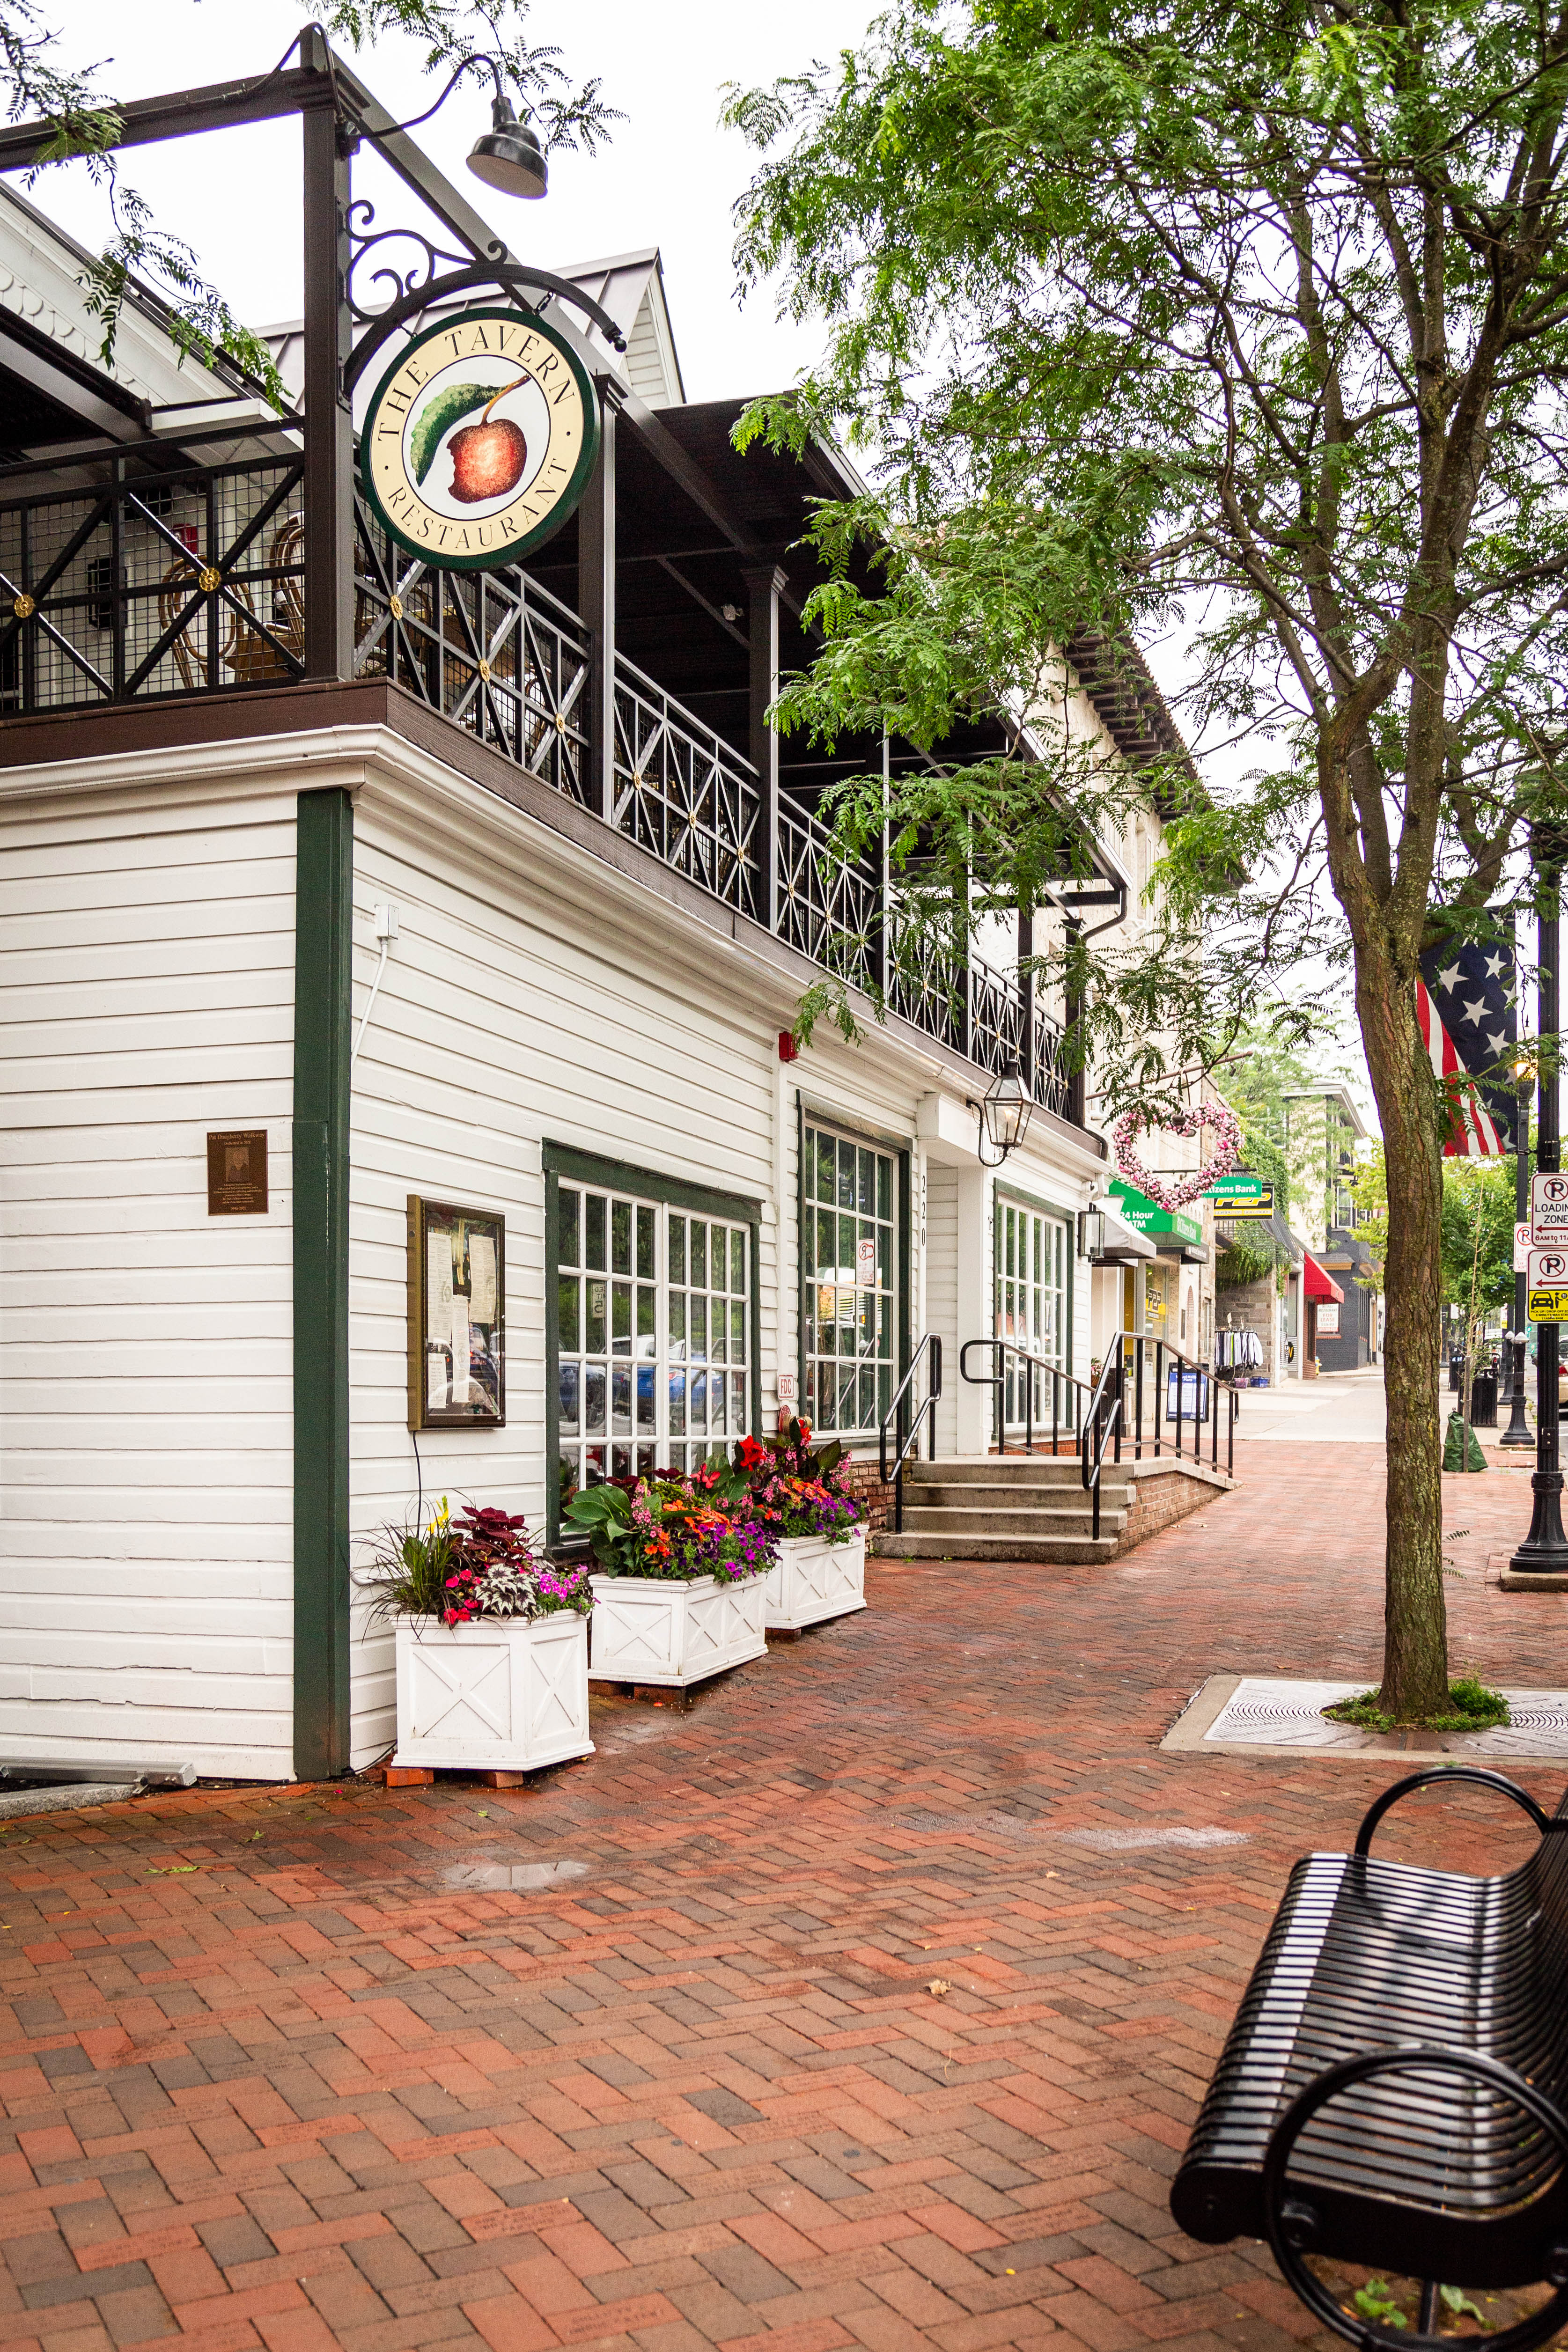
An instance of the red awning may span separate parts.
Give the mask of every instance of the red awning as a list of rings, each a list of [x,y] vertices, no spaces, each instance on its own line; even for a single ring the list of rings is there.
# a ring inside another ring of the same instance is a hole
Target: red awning
[[[1304,1256],[1303,1275],[1304,1297],[1309,1300],[1343,1303],[1344,1292],[1308,1252]]]

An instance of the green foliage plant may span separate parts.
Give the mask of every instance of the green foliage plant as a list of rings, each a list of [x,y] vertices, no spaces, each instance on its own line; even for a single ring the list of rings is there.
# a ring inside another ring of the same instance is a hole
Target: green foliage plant
[[[798,450],[832,433],[862,455],[869,486],[819,507],[811,534],[828,577],[808,605],[821,651],[779,694],[773,720],[826,744],[896,735],[931,755],[843,785],[828,812],[843,851],[888,845],[900,900],[895,955],[958,959],[991,915],[1043,907],[1142,810],[1159,814],[1158,848],[1130,922],[1100,933],[1052,918],[1037,926],[1033,964],[1110,1106],[1183,1097],[1180,1073],[1217,1068],[1264,1003],[1286,1047],[1352,1000],[1386,1148],[1385,1374],[1389,1479],[1382,1696],[1400,1720],[1447,1706],[1436,1363],[1446,1104],[1418,1034],[1415,986],[1426,947],[1511,931],[1526,828],[1568,808],[1568,18],[1516,0],[1339,0],[1331,11],[1239,0],[893,0],[859,47],[726,102],[758,161],[737,213],[739,273],[826,330],[822,363],[788,394],[754,404],[737,436]],[[1134,632],[1183,635],[1182,710],[1194,734],[1237,749],[1247,772],[1203,789],[1133,650]],[[1143,712],[1143,751],[1116,758],[1071,689],[1089,676]],[[982,718],[1005,732],[1005,755],[948,758],[942,748]]]
[[[1477,1731],[1507,1727],[1510,1719],[1508,1702],[1501,1693],[1488,1687],[1475,1675],[1455,1678],[1448,1686],[1447,1705],[1419,1717],[1399,1717],[1384,1706],[1379,1692],[1370,1690],[1321,1710],[1329,1719],[1382,1734],[1414,1726],[1431,1730],[1447,1732]]]

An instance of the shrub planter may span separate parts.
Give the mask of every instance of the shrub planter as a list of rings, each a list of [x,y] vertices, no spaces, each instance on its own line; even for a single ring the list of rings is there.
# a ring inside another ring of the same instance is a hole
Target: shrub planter
[[[735,1583],[708,1576],[687,1580],[596,1575],[592,1578],[593,1601],[590,1672],[595,1679],[686,1687],[765,1654],[765,1575],[750,1576]]]
[[[571,1610],[524,1620],[489,1618],[448,1627],[434,1617],[396,1619],[397,1767],[527,1770],[594,1753],[588,1717],[588,1618]]]
[[[765,1624],[768,1630],[794,1631],[864,1608],[865,1528],[857,1527],[847,1540],[835,1543],[820,1537],[785,1538],[780,1541],[778,1562],[767,1572]]]

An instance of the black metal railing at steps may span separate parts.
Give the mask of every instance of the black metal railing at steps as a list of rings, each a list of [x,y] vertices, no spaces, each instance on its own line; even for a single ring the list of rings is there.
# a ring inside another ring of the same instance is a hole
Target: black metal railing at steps
[[[906,1462],[917,1454],[923,1421],[927,1432],[928,1459],[935,1459],[936,1407],[942,1391],[942,1343],[939,1334],[925,1334],[913,1349],[909,1366],[879,1429],[879,1476],[885,1488],[890,1482],[894,1489],[894,1531],[903,1532],[903,1483]],[[925,1395],[918,1404],[911,1402],[910,1390],[923,1366],[926,1372]],[[891,1469],[889,1461],[889,1437],[899,1449]]]
[[[1047,1360],[1001,1337],[972,1339],[960,1349],[960,1378],[992,1389],[995,1398],[995,1433],[999,1453],[1008,1452],[1008,1436],[1022,1428],[1024,1453],[1036,1452],[1036,1401],[1047,1380],[1050,1384],[1050,1453],[1060,1453],[1064,1437],[1079,1460],[1083,1488],[1092,1496],[1095,1537],[1100,1531],[1101,1471],[1108,1446],[1114,1445],[1113,1461],[1121,1462],[1124,1443],[1131,1443],[1134,1460],[1143,1458],[1145,1409],[1152,1391],[1152,1451],[1158,1459],[1168,1447],[1177,1457],[1203,1463],[1205,1427],[1208,1429],[1210,1466],[1218,1470],[1220,1397],[1226,1399],[1226,1475],[1234,1475],[1234,1432],[1240,1403],[1235,1389],[1214,1376],[1212,1368],[1152,1335],[1123,1332],[1116,1335],[1092,1387]],[[970,1358],[975,1349],[992,1350],[992,1368],[984,1373],[970,1370]],[[1023,1398],[1021,1420],[1007,1420],[1008,1395]],[[1144,1368],[1152,1353],[1153,1381],[1146,1382]],[[1045,1443],[1043,1401],[1039,1441]],[[1164,1433],[1173,1424],[1173,1439]]]

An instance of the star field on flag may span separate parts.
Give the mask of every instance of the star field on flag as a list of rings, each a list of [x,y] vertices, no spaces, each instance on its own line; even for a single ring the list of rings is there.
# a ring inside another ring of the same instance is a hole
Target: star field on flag
[[[1445,1156],[1500,1157],[1514,1150],[1517,1101],[1507,1057],[1517,1038],[1517,977],[1513,947],[1504,940],[1479,941],[1448,941],[1422,954],[1416,989],[1418,1019],[1434,1072],[1443,1085],[1450,1108],[1450,1132],[1444,1147]]]

